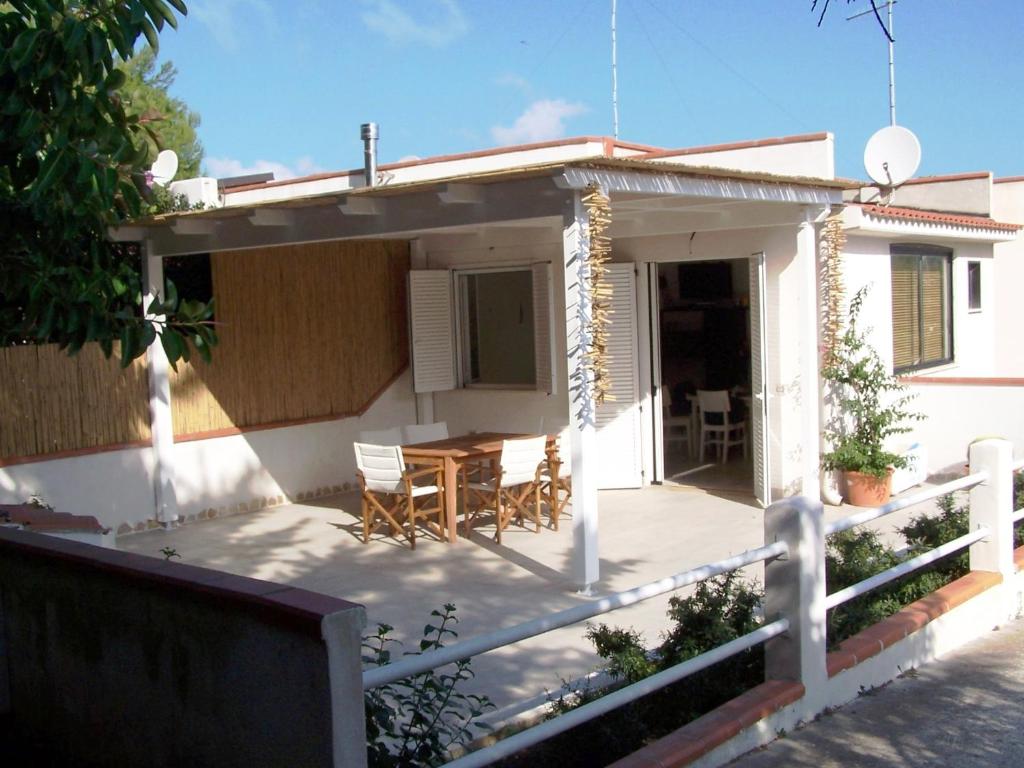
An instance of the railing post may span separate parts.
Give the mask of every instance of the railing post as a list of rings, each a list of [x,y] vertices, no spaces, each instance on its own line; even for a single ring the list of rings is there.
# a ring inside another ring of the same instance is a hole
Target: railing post
[[[804,684],[803,712],[807,716],[811,716],[821,709],[818,704],[825,701],[827,680],[826,664],[825,553],[822,503],[805,497],[792,497],[773,504],[765,511],[765,544],[783,541],[789,546],[789,555],[765,563],[765,616],[767,621],[784,618],[789,620],[789,632],[766,642],[766,678],[794,680]]]
[[[361,655],[362,633],[366,623],[365,609],[360,606],[327,615],[321,621],[321,631],[328,655],[334,768],[367,768],[367,753]]]
[[[970,509],[969,526],[972,531],[984,526],[991,531],[988,536],[970,547],[970,569],[995,572],[1008,579],[1015,573],[1013,557],[1013,493],[1012,444],[1004,440],[987,439],[971,444],[969,448],[970,473],[986,472],[988,476],[986,480],[970,489]]]

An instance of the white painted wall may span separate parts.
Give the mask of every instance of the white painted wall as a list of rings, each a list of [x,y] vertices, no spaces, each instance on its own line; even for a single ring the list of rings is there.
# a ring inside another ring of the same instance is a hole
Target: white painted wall
[[[903,438],[908,442],[920,442],[927,450],[927,468],[930,473],[960,471],[967,462],[967,451],[969,443],[980,437],[1001,437],[1013,443],[1015,459],[1024,457],[1024,408],[1020,407],[1024,399],[1024,386],[994,386],[931,384],[911,384],[910,391],[917,395],[914,407],[930,416],[927,420],[915,423],[912,432]]]
[[[896,190],[890,202],[892,205],[929,210],[982,215],[988,215],[992,209],[992,178],[990,173],[973,178],[964,178],[944,179],[939,177],[932,181],[916,180],[902,186]]]
[[[1024,377],[1024,344],[1021,339],[1021,331],[1024,327],[1024,235],[1019,234],[1013,242],[995,244],[994,249],[994,277],[992,281],[994,290],[994,375],[1008,377]],[[1001,222],[1024,224],[1024,179],[1001,182],[993,184],[993,218]]]
[[[408,371],[396,380],[362,417],[313,423],[174,444],[173,455],[176,469],[175,490],[181,517],[188,519],[212,507],[222,514],[235,512],[242,503],[250,510],[306,495],[322,495],[354,481],[356,468],[352,446],[360,430],[399,426],[417,421],[410,375]],[[154,465],[152,448],[138,448],[0,468],[0,503],[20,503],[37,494],[60,511],[96,516],[103,526],[138,528],[155,518],[153,478]]]
[[[768,173],[787,176],[800,176],[823,179],[835,179],[834,156],[834,137],[829,133],[826,138],[810,141],[798,141],[728,149],[713,150],[652,158],[656,161],[675,163],[692,166],[717,167],[757,173]]]

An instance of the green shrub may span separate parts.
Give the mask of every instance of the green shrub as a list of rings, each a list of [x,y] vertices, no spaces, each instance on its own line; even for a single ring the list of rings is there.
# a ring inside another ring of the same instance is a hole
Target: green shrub
[[[487,697],[464,693],[459,690],[460,685],[473,677],[470,659],[456,661],[454,672],[429,671],[367,691],[364,696],[366,721],[368,765],[372,768],[398,768],[442,765],[450,759],[449,752],[452,747],[467,745],[474,737],[473,728],[487,728],[478,718],[494,706]],[[417,655],[443,647],[446,639],[455,639],[458,635],[450,626],[458,622],[455,605],[448,602],[442,611],[434,610],[430,615],[440,620],[437,624],[426,624],[417,652],[409,652],[403,655]],[[394,627],[379,623],[376,634],[363,638],[363,663],[372,666],[381,666],[392,662],[391,646],[401,644],[389,636]]]

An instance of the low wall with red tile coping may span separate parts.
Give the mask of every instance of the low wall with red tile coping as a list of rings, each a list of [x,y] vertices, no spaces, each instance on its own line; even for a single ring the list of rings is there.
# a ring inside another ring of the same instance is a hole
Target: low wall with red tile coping
[[[752,726],[802,698],[804,694],[804,686],[794,681],[769,680],[711,712],[636,752],[612,764],[612,768],[677,768],[691,764]],[[830,678],[882,652],[949,611],[1002,582],[1002,577],[996,573],[976,571],[956,580],[883,620],[844,641],[837,650],[828,654],[826,663]],[[1024,570],[1024,546],[1013,552],[1017,570]]]
[[[322,633],[324,620],[343,612],[362,612],[361,606],[301,589],[28,532],[0,529],[0,711],[11,733],[48,749],[61,764],[140,766],[216,765],[220,766],[333,765],[332,695],[328,653]]]

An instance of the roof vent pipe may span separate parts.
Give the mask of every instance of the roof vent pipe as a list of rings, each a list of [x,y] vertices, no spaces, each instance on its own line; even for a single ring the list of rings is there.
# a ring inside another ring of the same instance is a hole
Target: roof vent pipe
[[[364,143],[364,170],[365,182],[367,186],[376,186],[377,182],[377,143],[379,136],[379,129],[376,123],[370,122],[361,125],[361,137]]]

